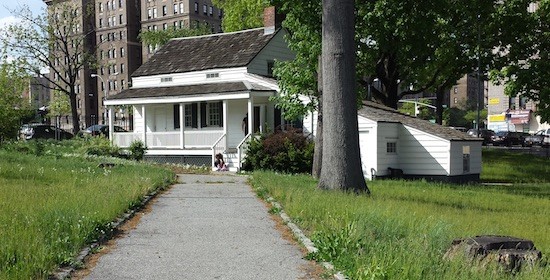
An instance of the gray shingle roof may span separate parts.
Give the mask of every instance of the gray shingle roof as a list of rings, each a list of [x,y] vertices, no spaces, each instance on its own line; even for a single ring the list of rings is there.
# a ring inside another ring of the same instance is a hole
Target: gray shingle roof
[[[358,112],[359,115],[377,122],[387,122],[400,123],[447,140],[456,141],[482,141],[482,139],[470,137],[466,133],[447,127],[404,114],[396,110],[370,101],[366,101],[363,106]]]
[[[158,50],[152,57],[132,74],[132,77],[187,72],[221,68],[241,67],[248,65],[251,60],[266,46],[270,39],[274,37],[277,32],[264,35],[264,28],[254,29],[231,33],[223,33],[203,36],[172,39]]]
[[[215,83],[166,87],[142,88],[132,88],[125,90],[118,94],[110,96],[106,99],[110,100],[114,100],[138,98],[172,97],[177,96],[189,96],[193,95],[216,94],[216,93],[220,94],[234,92],[240,92],[252,90],[257,91],[272,91],[271,89],[257,84],[251,83],[246,84],[243,82],[228,82],[226,83]]]

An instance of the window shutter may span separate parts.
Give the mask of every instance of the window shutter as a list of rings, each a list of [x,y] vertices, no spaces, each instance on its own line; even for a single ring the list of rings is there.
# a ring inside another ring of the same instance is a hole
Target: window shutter
[[[207,125],[207,103],[204,102],[200,104],[201,106],[200,110],[201,116],[201,127],[206,127]]]
[[[173,113],[174,129],[179,129],[180,127],[180,115],[179,104],[174,104],[173,107]]]
[[[198,128],[198,108],[197,103],[192,103],[192,127],[194,128]]]
[[[220,121],[219,127],[223,127],[224,119],[223,105],[223,101],[220,101],[219,104]]]

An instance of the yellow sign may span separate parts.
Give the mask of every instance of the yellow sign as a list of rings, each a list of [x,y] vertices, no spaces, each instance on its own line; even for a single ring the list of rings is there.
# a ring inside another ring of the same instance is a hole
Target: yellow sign
[[[500,104],[500,98],[489,98],[488,104],[491,105],[496,105]]]
[[[489,122],[504,122],[505,120],[505,115],[501,114],[502,115],[490,115],[488,116]]]

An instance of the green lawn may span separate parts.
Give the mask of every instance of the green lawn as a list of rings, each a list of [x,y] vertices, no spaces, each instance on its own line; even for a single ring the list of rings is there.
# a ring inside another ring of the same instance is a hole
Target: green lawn
[[[484,158],[484,171],[491,171],[481,177],[489,181],[495,179],[523,183],[505,187],[474,185],[461,186],[419,181],[402,181],[382,180],[367,182],[373,194],[369,197],[330,191],[316,190],[316,181],[307,176],[299,175],[283,175],[266,172],[255,172],[250,180],[260,196],[270,195],[282,204],[284,209],[317,245],[321,251],[312,257],[318,260],[329,261],[352,279],[550,279],[550,267],[527,269],[515,276],[501,272],[496,269],[477,269],[469,263],[460,261],[446,261],[441,258],[453,239],[487,234],[516,236],[533,240],[546,257],[550,254],[550,178],[546,171],[546,161],[528,157],[510,158],[505,153],[501,161],[498,154],[492,153]],[[526,178],[518,178],[517,170],[528,173]],[[513,174],[507,174],[511,170],[515,170]]]
[[[136,164],[128,161],[116,160],[119,164],[111,169],[98,168],[98,163],[106,160],[93,157],[65,156],[55,147],[47,145],[41,153],[45,156],[37,156],[10,150],[0,150],[0,279],[47,279],[48,275],[60,265],[70,263],[75,255],[86,245],[96,240],[109,228],[109,224],[126,211],[139,203],[144,196],[156,189],[168,186],[173,180],[174,174],[168,170],[144,164]]]

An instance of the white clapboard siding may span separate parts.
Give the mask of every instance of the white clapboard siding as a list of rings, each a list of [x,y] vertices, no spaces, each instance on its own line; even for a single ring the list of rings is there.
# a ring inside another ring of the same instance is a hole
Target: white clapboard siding
[[[449,154],[450,150],[450,141],[407,126],[400,127],[400,137],[397,150],[399,155],[400,167],[405,174],[414,175],[441,175],[448,176],[450,172]]]
[[[481,152],[481,142],[467,141],[453,141],[452,143],[450,154],[450,164],[451,168],[450,175],[453,176],[457,175],[476,174],[480,174],[482,161],[480,156]],[[469,171],[464,171],[463,158],[464,147],[468,147],[467,149],[470,153],[470,164]]]
[[[249,73],[252,73],[265,76],[268,76],[268,62],[279,61],[284,61],[293,60],[295,56],[293,52],[289,50],[287,43],[284,40],[284,35],[287,32],[278,32],[271,40],[268,45],[263,48],[258,54],[249,64],[247,68]]]

